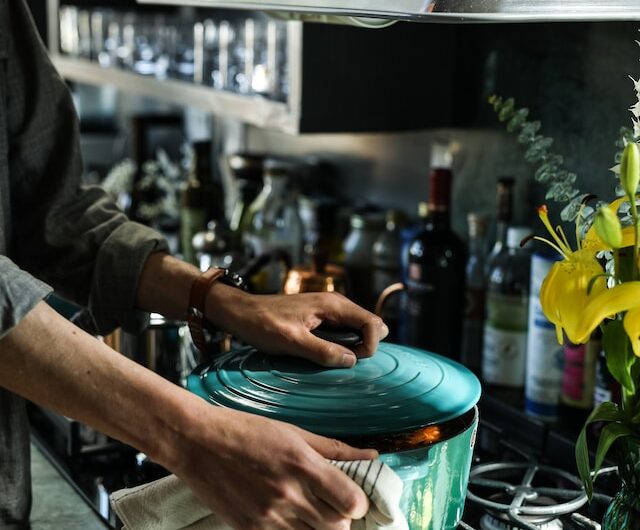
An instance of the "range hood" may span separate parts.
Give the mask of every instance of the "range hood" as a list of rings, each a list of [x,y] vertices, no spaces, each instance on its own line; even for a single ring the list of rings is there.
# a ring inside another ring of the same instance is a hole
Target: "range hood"
[[[372,26],[385,25],[382,21],[404,20],[420,22],[519,22],[640,20],[640,0],[137,0],[142,3],[160,3],[259,10],[280,13],[291,18],[330,22],[349,21]]]

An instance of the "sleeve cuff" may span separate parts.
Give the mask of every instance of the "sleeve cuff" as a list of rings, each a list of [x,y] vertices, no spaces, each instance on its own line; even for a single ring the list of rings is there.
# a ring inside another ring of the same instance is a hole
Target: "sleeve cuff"
[[[50,286],[32,276],[18,267],[15,263],[5,256],[0,256],[0,339],[4,336],[20,322],[36,305],[54,291]]]
[[[168,250],[167,242],[157,231],[138,223],[128,221],[116,228],[103,243],[100,248],[93,277],[89,305],[99,333],[107,334],[120,325],[125,331],[136,333],[142,330],[148,323],[148,314],[135,308],[137,290],[141,274],[148,257],[151,253]]]

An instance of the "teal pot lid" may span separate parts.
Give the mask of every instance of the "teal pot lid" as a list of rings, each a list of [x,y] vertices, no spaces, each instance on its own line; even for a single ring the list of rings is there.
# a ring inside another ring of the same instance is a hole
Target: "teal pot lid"
[[[188,378],[188,389],[213,404],[269,417],[297,425],[312,432],[337,437],[410,432],[425,426],[442,423],[460,416],[474,407],[480,397],[481,389],[479,381],[471,371],[450,359],[423,350],[382,342],[373,358],[359,360],[352,369],[325,368],[299,358],[266,355],[252,348],[247,348],[219,356],[212,362],[199,366]]]

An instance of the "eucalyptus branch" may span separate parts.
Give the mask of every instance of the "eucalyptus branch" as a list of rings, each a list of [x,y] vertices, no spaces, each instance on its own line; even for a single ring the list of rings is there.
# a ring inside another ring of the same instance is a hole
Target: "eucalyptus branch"
[[[510,98],[505,100],[498,96],[494,95],[489,98],[489,102],[493,107],[498,116],[499,121],[507,123],[507,131],[516,134],[518,143],[527,146],[524,159],[529,163],[537,165],[534,177],[537,182],[550,184],[545,197],[559,203],[568,203],[561,213],[561,218],[565,221],[574,221],[580,212],[581,203],[586,194],[582,194],[574,185],[577,175],[564,167],[564,157],[550,150],[554,139],[538,134],[541,127],[541,121],[528,121],[529,110],[525,108],[516,109],[514,99]],[[583,217],[593,214],[593,209],[586,207],[583,211]]]

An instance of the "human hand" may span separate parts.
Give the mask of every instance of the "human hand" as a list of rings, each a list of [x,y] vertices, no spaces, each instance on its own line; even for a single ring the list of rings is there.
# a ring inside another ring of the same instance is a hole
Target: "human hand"
[[[352,367],[358,358],[373,356],[379,341],[388,335],[388,328],[380,318],[350,301],[339,293],[306,293],[294,295],[250,295],[226,286],[214,284],[208,295],[205,310],[208,318],[241,339],[268,353],[295,355],[306,358],[324,366],[341,367]],[[363,336],[363,342],[352,349],[320,339],[310,332],[324,322],[336,326],[360,330]]]
[[[172,471],[181,478],[201,501],[235,529],[300,529],[345,530],[350,528],[351,520],[363,518],[368,509],[368,500],[362,489],[345,474],[325,459],[348,460],[371,459],[378,456],[374,450],[355,449],[338,441],[315,435],[288,424],[228,409],[217,409],[202,401],[203,407],[196,407],[188,420],[193,421],[196,428],[189,430],[194,436],[186,440],[179,453],[180,459]]]

